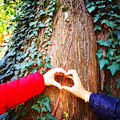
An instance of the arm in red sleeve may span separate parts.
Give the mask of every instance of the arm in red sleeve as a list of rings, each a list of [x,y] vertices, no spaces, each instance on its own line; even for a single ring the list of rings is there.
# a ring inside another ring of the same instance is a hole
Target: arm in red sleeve
[[[39,94],[44,90],[45,86],[43,75],[42,75],[38,72],[36,72],[36,73],[28,75],[28,76],[12,81],[11,81],[7,83],[0,84],[0,114],[4,113],[8,108],[12,108],[12,107],[22,103],[26,101],[32,97]]]

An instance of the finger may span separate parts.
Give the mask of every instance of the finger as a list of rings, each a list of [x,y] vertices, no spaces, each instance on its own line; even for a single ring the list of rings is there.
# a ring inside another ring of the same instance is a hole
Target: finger
[[[56,68],[55,67],[54,72],[61,72],[65,74],[66,74],[66,71],[64,69],[60,68]]]
[[[68,70],[67,74],[69,75],[72,74],[73,76],[73,80],[75,84],[79,83],[80,80],[78,74],[76,70]]]
[[[62,86],[61,89],[64,89],[72,93],[72,87]]]
[[[69,75],[65,75],[67,76],[65,77],[73,80],[73,77],[70,73]]]
[[[61,84],[60,84],[54,80],[53,82],[53,86],[58,87],[60,90],[61,88]]]
[[[77,71],[73,69],[67,71],[67,75],[73,74],[72,75]]]

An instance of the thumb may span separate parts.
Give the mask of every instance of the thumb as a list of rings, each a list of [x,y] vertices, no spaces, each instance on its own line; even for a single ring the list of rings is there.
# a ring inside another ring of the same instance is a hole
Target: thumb
[[[59,88],[60,90],[61,88],[61,84],[60,84],[54,80],[53,82],[53,86],[55,86]]]
[[[72,87],[62,86],[61,89],[64,89],[70,92],[72,92]]]

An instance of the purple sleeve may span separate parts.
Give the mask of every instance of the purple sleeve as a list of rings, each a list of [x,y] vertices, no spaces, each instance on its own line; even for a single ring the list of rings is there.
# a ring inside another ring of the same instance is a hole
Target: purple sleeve
[[[120,104],[119,100],[113,97],[108,96],[101,93],[97,93],[96,95],[96,93],[92,93],[90,97],[89,104],[90,108],[93,109],[93,110],[98,117],[102,119],[100,120],[120,120]]]

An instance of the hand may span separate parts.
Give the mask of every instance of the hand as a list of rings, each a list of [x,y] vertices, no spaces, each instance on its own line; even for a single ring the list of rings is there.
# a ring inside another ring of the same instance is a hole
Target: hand
[[[72,93],[77,97],[81,98],[81,99],[85,100],[86,92],[86,91],[82,83],[81,82],[77,73],[75,70],[69,70],[67,73],[67,75],[72,74],[73,76],[73,78],[74,86],[70,87],[64,86],[61,87],[61,89],[64,89]],[[89,102],[89,98],[91,93],[89,91],[88,94],[87,101],[85,102]]]
[[[60,90],[61,86],[58,82],[57,83],[54,79],[54,74],[57,72],[61,72],[65,74],[66,74],[65,70],[64,70],[61,68],[54,68],[56,69],[52,69],[48,71],[48,72],[43,75],[44,77],[45,85],[48,86],[52,85],[58,87]]]

